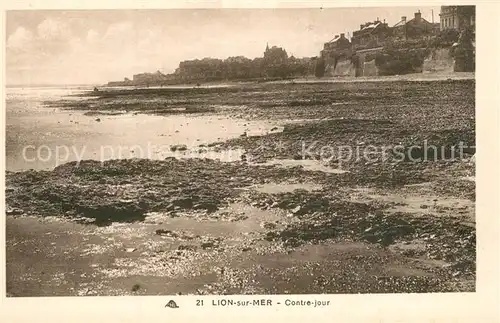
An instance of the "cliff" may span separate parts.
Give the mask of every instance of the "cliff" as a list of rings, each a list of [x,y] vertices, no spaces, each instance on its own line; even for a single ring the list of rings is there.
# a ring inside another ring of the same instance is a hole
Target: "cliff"
[[[454,68],[454,60],[451,54],[450,48],[439,48],[441,49],[436,49],[431,52],[424,60],[422,67],[422,71],[425,73],[448,73],[453,72]]]
[[[380,48],[357,53],[350,58],[344,58],[335,63],[337,65],[327,64],[326,76],[379,76],[400,75],[416,73],[437,73],[444,74],[454,72],[473,72],[475,69],[475,54],[473,48],[464,47],[456,43],[452,46],[433,48],[429,47],[411,48]]]
[[[379,76],[400,75],[418,73],[439,73],[462,72],[473,72],[475,68],[475,34],[473,29],[466,29],[460,34],[455,30],[445,30],[434,36],[430,37],[402,40],[397,38],[388,40],[380,47],[365,49],[357,49],[348,57],[344,56],[326,60],[326,76]],[[334,53],[333,57],[339,56]]]

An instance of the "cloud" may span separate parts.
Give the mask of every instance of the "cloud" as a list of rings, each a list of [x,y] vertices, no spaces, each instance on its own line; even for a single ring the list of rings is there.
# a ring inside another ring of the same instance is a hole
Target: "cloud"
[[[104,35],[103,39],[106,40],[118,39],[122,39],[125,37],[130,37],[131,35],[134,31],[134,27],[132,23],[128,22],[121,22],[119,23],[115,23],[110,25]]]
[[[8,37],[6,54],[7,80],[13,83],[25,83],[27,78],[29,82],[39,82],[38,78],[42,78],[46,75],[53,75],[58,69],[57,62],[64,60],[64,55],[79,43],[79,39],[73,36],[70,26],[66,23],[59,20],[46,18],[31,30],[21,25]]]
[[[7,49],[16,50],[20,50],[25,49],[26,46],[30,45],[34,37],[32,32],[23,27],[18,27],[13,34],[12,34],[8,37],[7,44]]]
[[[57,20],[48,18],[41,22],[37,27],[37,33],[39,40],[54,41],[65,41],[71,37],[71,30],[67,23]]]

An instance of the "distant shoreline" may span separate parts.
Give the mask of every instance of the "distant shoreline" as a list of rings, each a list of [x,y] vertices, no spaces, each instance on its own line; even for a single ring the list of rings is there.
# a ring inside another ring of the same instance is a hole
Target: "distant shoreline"
[[[229,87],[233,86],[253,84],[277,84],[298,83],[302,84],[321,83],[341,83],[391,81],[435,81],[451,79],[454,80],[471,79],[475,79],[475,72],[427,73],[415,73],[402,75],[382,76],[368,76],[364,77],[342,76],[333,76],[318,78],[312,76],[309,78],[299,78],[276,80],[269,80],[263,79],[243,81],[219,81],[199,82],[200,88],[225,86]],[[72,89],[79,88],[92,89],[95,87],[99,89],[106,88],[125,88],[129,89],[138,88],[184,88],[188,87],[197,88],[197,84],[190,83],[181,83],[177,84],[144,86],[146,85],[119,85],[97,84],[56,84],[6,85],[6,89],[20,89],[27,88],[34,89],[38,88],[45,89],[55,88],[59,89],[64,88]]]
[[[92,88],[97,86],[99,87],[102,85],[96,84],[10,84],[12,85],[7,84],[4,88],[11,89],[33,88],[44,88],[48,89],[53,88],[59,88],[57,89],[64,88]]]
[[[441,81],[450,79],[453,80],[464,80],[475,79],[475,72],[462,72],[440,73],[430,73],[416,73],[400,75],[382,76],[368,76],[364,77],[342,76],[337,76],[317,78],[316,77],[304,78],[298,78],[278,80],[267,80],[263,79],[247,81],[222,81],[198,82],[199,86],[196,84],[180,83],[161,86],[162,85],[153,85],[149,86],[141,85],[107,85],[97,86],[97,88],[124,88],[131,89],[138,88],[142,89],[149,88],[153,89],[160,88],[187,88],[226,87],[255,84],[291,84],[296,83],[303,84],[326,83],[342,83],[365,82],[405,81]]]

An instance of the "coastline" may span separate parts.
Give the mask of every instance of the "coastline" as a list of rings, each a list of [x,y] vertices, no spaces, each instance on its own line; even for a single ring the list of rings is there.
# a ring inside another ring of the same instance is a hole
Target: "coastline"
[[[236,86],[241,85],[264,84],[276,84],[299,83],[303,84],[326,83],[380,82],[399,81],[432,81],[455,80],[466,80],[475,79],[475,72],[448,72],[444,73],[436,72],[423,72],[421,73],[416,73],[400,75],[382,76],[362,76],[358,77],[350,76],[327,76],[319,78],[313,76],[306,78],[294,78],[278,80],[267,80],[264,78],[248,81],[217,81],[207,82],[199,81],[200,86],[196,86],[196,80],[191,83],[182,83],[162,86],[158,85],[144,86],[146,85],[122,85],[112,86],[104,84],[95,87],[106,89],[106,88],[113,89],[149,88],[153,89],[166,88],[191,88],[222,87]]]

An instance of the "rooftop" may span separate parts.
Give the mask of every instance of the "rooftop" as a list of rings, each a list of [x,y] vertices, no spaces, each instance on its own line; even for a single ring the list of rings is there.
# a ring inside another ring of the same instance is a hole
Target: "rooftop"
[[[359,30],[362,30],[373,29],[379,26],[382,23],[379,21],[377,22],[369,23],[365,25],[362,29]]]
[[[396,24],[392,27],[395,27],[404,26],[407,22],[406,20],[402,20],[400,21]]]

